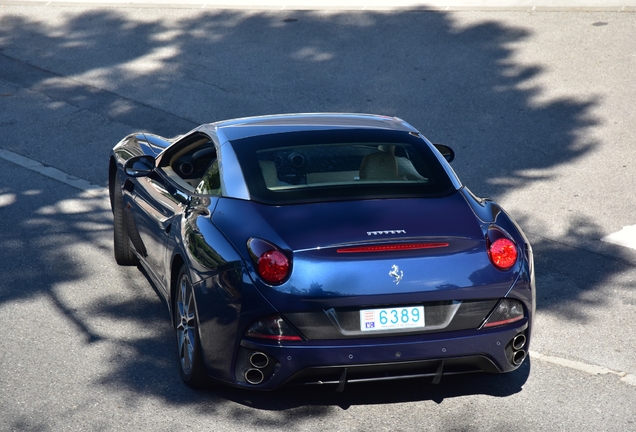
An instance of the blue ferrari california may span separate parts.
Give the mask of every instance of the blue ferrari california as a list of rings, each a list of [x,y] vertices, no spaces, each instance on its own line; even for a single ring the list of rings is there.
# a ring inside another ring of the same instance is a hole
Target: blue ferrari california
[[[268,390],[290,384],[333,384],[340,392],[347,383],[421,377],[429,377],[437,384],[443,375],[476,372],[502,373],[517,370],[527,355],[535,309],[535,290],[532,249],[518,225],[493,201],[476,197],[461,183],[449,164],[455,155],[449,147],[429,142],[420,132],[399,118],[360,114],[293,114],[235,119],[202,125],[185,134],[169,139],[146,133],[130,134],[113,148],[109,168],[109,190],[114,219],[114,255],[120,265],[141,265],[168,306],[175,332],[180,374],[186,385],[197,387],[214,381],[249,389]]]

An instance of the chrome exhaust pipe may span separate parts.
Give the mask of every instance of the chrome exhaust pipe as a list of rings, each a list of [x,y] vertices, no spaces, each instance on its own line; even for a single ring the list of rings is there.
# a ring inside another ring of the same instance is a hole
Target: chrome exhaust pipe
[[[244,376],[245,380],[250,384],[255,385],[262,383],[264,379],[264,375],[262,371],[259,369],[254,368],[250,368],[246,370],[245,369]]]
[[[269,363],[269,359],[267,355],[261,352],[254,352],[250,355],[249,360],[250,364],[255,368],[260,369],[266,368]]]
[[[526,356],[526,352],[524,350],[515,351],[512,357],[512,362],[515,366],[519,366],[524,360]]]
[[[526,342],[526,338],[524,334],[520,333],[513,338],[512,342],[512,346],[514,350],[520,350],[525,346]]]

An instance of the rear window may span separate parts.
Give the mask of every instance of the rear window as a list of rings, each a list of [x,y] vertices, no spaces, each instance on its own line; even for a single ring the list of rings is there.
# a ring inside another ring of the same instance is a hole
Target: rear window
[[[453,189],[450,179],[428,145],[418,136],[399,131],[357,130],[324,130],[318,131],[275,134],[236,140],[232,143],[246,178],[246,182],[252,198],[257,201],[276,204],[364,199],[441,196],[451,193]]]

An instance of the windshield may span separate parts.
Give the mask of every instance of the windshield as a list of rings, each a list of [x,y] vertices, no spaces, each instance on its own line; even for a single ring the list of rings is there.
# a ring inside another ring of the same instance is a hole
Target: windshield
[[[364,130],[336,130],[282,133],[248,138],[232,142],[242,168],[251,197],[256,201],[279,204],[287,203],[361,199],[438,196],[448,194],[453,190],[451,181],[433,152],[421,138],[402,131]]]

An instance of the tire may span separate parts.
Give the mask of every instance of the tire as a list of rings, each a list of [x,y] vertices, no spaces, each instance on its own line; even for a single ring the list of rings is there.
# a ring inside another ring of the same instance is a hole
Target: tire
[[[174,299],[173,318],[177,347],[180,374],[182,379],[185,384],[192,388],[202,388],[208,386],[209,382],[207,375],[204,368],[199,337],[198,318],[192,285],[185,266],[182,266],[178,276]]]
[[[113,200],[112,204],[113,208],[114,226],[114,254],[117,264],[124,266],[134,266],[138,265],[138,260],[131,247],[128,232],[125,221],[125,217],[123,203],[123,197],[119,179],[119,172],[115,176],[113,188]]]

